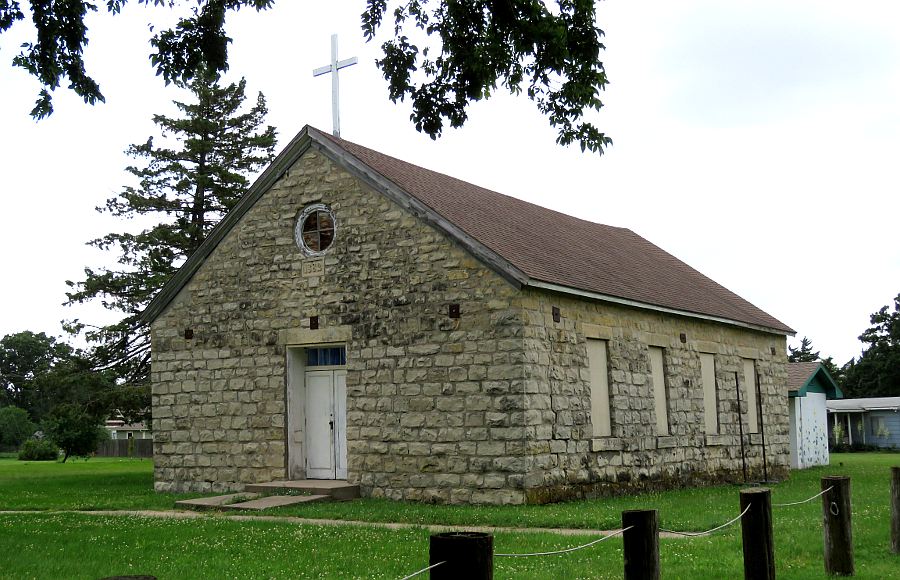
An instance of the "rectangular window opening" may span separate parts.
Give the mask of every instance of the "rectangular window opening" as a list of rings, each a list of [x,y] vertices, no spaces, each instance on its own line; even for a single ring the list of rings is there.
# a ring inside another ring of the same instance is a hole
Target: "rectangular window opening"
[[[668,394],[665,380],[664,349],[659,347],[649,347],[651,367],[651,375],[656,418],[657,435],[662,436],[669,435],[668,404]]]
[[[747,415],[746,419],[748,428],[748,433],[756,433],[759,431],[757,402],[756,375],[755,360],[751,359],[743,359],[744,375],[744,385],[743,394],[746,394]]]
[[[306,367],[327,366],[341,366],[346,364],[346,348],[342,346],[340,347],[306,348]]]
[[[718,407],[718,392],[716,378],[715,355],[708,353],[700,353],[701,373],[701,378],[703,386],[704,402],[704,411],[706,434],[711,435],[718,434],[720,429]]]
[[[588,368],[590,372],[590,384],[591,418],[594,437],[607,437],[612,435],[608,373],[608,345],[606,340],[587,339]]]

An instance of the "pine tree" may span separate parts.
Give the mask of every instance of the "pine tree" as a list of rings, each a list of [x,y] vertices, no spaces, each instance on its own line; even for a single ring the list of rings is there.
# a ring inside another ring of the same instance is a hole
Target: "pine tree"
[[[815,362],[820,360],[820,351],[812,351],[811,341],[806,337],[802,337],[800,348],[788,347],[789,351],[788,360],[790,362]]]
[[[844,369],[836,365],[831,356],[824,358],[820,356],[820,351],[813,351],[811,340],[806,337],[802,337],[800,348],[789,347],[788,362],[821,362],[829,374],[839,387],[843,389]]]
[[[125,394],[131,388],[129,400],[137,407],[149,405],[149,330],[138,317],[156,293],[203,241],[212,228],[239,200],[249,185],[249,177],[270,162],[274,155],[276,133],[273,127],[262,128],[267,110],[264,96],[260,93],[253,107],[242,113],[245,97],[245,79],[222,87],[216,75],[202,74],[185,86],[192,93],[193,101],[189,103],[174,101],[180,113],[178,117],[153,116],[164,145],[157,146],[152,136],[143,144],[130,145],[127,153],[141,162],[125,169],[137,182],[96,210],[124,219],[146,216],[152,218],[155,224],[137,233],[111,233],[87,243],[100,249],[118,252],[118,268],[85,268],[85,279],[79,282],[66,281],[73,290],[67,294],[69,305],[100,299],[104,307],[124,315],[119,322],[103,326],[89,326],[76,320],[66,325],[71,332],[81,332],[93,346],[92,355],[98,368],[115,370]]]

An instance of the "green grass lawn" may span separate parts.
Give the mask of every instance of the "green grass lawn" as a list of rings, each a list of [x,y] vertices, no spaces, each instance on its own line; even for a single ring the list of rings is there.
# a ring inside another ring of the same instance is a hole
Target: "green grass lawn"
[[[70,458],[66,463],[21,461],[11,458],[0,458],[0,510],[82,510],[173,509],[175,499],[199,495],[157,494],[153,489],[153,461],[122,458],[92,458],[88,460]]]
[[[165,578],[399,578],[427,565],[428,532],[418,529],[396,531],[360,526],[327,527],[275,522],[244,522],[218,516],[188,520],[101,516],[66,513],[0,514],[0,578],[95,578],[117,574],[150,574]],[[542,506],[498,507],[430,506],[369,500],[272,510],[270,514],[380,521],[477,525],[618,528],[623,509],[658,508],[663,527],[685,530],[705,529],[737,516],[739,486],[716,487]],[[0,459],[0,509],[70,510],[75,509],[170,509],[176,496],[152,493],[152,466],[147,460],[93,459],[74,463],[29,463]],[[795,501],[817,493],[822,475],[842,474],[852,476],[854,543],[858,578],[898,578],[900,558],[889,553],[889,466],[900,464],[900,454],[833,454],[831,467],[793,473],[790,481],[773,486],[773,503]],[[782,578],[825,578],[822,561],[821,502],[816,500],[803,505],[773,509],[777,571]],[[710,538],[662,540],[661,563],[665,578],[737,578],[742,576],[741,528],[738,524]],[[622,542],[617,537],[596,546],[570,554],[536,558],[495,558],[496,578],[620,578],[622,573]],[[572,547],[591,538],[525,533],[500,533],[494,537],[496,553],[543,551]]]
[[[436,506],[380,500],[366,500],[342,503],[314,503],[270,510],[266,513],[316,518],[341,519],[429,524],[490,525],[520,527],[553,527],[603,529],[614,529],[621,526],[621,511],[632,509],[658,509],[662,527],[683,531],[697,531],[709,529],[731,519],[739,513],[739,486],[726,485],[575,502],[528,506]],[[872,453],[868,454],[832,454],[832,466],[792,472],[790,480],[772,486],[772,503],[786,503],[807,498],[819,492],[821,477],[828,475],[848,475],[852,477],[851,483],[855,512],[861,516],[873,513],[889,517],[889,467],[900,464],[900,453]],[[820,513],[821,503],[817,500],[805,505],[781,509],[786,518]]]
[[[106,576],[148,574],[164,579],[285,578],[400,578],[428,565],[428,532],[418,529],[396,531],[369,527],[304,526],[266,522],[240,522],[217,517],[194,520],[182,520],[55,514],[31,514],[23,516],[0,516],[0,579],[42,578],[94,579]],[[495,578],[621,578],[622,542],[617,538],[564,557],[517,559],[495,559]],[[585,541],[545,534],[502,534],[495,537],[495,552],[540,551]]]

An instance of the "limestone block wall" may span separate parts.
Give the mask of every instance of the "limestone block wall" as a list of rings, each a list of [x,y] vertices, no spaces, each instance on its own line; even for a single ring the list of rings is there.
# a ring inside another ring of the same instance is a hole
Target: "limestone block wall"
[[[741,385],[740,415],[747,433],[747,400],[743,360],[754,359],[761,386],[766,453],[770,476],[786,476],[789,457],[784,336],[611,304],[585,301],[537,290],[527,290],[523,302],[525,353],[525,442],[529,463],[525,481],[527,502],[535,502],[624,492],[630,490],[709,483],[742,478],[735,372]],[[590,370],[587,357],[586,338],[603,339],[607,342],[611,437],[594,437],[591,415]],[[663,347],[665,376],[668,389],[669,436],[658,436],[656,424],[649,346]],[[718,434],[706,434],[700,352],[714,353],[718,388]],[[761,434],[745,435],[745,454],[751,477],[762,477]],[[553,306],[559,308],[560,322],[553,321]]]
[[[448,503],[509,503],[540,502],[652,487],[666,487],[731,479],[741,470],[737,420],[747,412],[737,406],[734,371],[742,378],[744,359],[755,359],[763,391],[765,433],[772,475],[789,463],[784,337],[715,323],[577,299],[536,290],[519,291],[434,228],[338,166],[312,148],[242,217],[151,328],[156,489],[168,491],[221,491],[242,489],[245,484],[286,478],[288,449],[287,362],[290,348],[316,343],[346,345],[348,481],[360,484],[364,496]],[[334,244],[322,259],[306,259],[294,243],[293,230],[299,211],[313,203],[328,204],[338,222]],[[607,340],[612,436],[593,436],[586,338]],[[648,345],[664,346],[671,435],[657,436]],[[699,353],[714,352],[719,385],[719,435],[705,434]],[[756,473],[761,468],[759,435],[746,437],[748,464]],[[449,317],[449,304],[459,304],[460,318]],[[560,308],[560,322],[553,321],[553,306]],[[310,328],[310,317],[317,317],[319,329]]]
[[[439,232],[311,149],[265,194],[224,239],[152,327],[152,390],[155,438],[156,490],[217,491],[241,489],[245,484],[286,478],[286,352],[297,333],[310,331],[310,316],[317,316],[322,336],[337,328],[346,336],[348,480],[361,484],[363,495],[438,502],[523,503],[524,458],[523,327],[518,291]],[[331,206],[338,222],[335,242],[324,258],[324,272],[314,274],[293,241],[293,230],[299,210],[316,201]],[[448,304],[460,304],[460,319],[448,318]]]

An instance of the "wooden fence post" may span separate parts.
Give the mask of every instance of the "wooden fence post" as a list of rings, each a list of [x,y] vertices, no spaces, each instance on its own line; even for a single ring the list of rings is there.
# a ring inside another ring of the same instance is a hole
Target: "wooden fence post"
[[[747,510],[741,521],[742,527],[743,558],[744,562],[744,576],[746,580],[775,580],[775,567],[773,533],[770,490],[766,488],[751,488],[740,491],[740,505],[741,513]]]
[[[821,490],[833,488],[822,496],[824,549],[824,559],[825,569],[828,574],[850,576],[854,575],[854,564],[851,521],[851,493],[850,478],[843,476],[831,476],[821,478]]]
[[[434,565],[440,562],[444,563],[430,570],[430,579],[435,580],[454,580],[463,578],[473,580],[493,580],[493,536],[487,533],[473,532],[449,532],[430,535],[430,548],[429,565]]]
[[[895,554],[900,554],[900,466],[891,467],[891,510],[892,514],[891,527],[891,551]]]
[[[624,580],[658,580],[660,576],[658,510],[628,510],[622,512],[623,539],[624,559]]]

